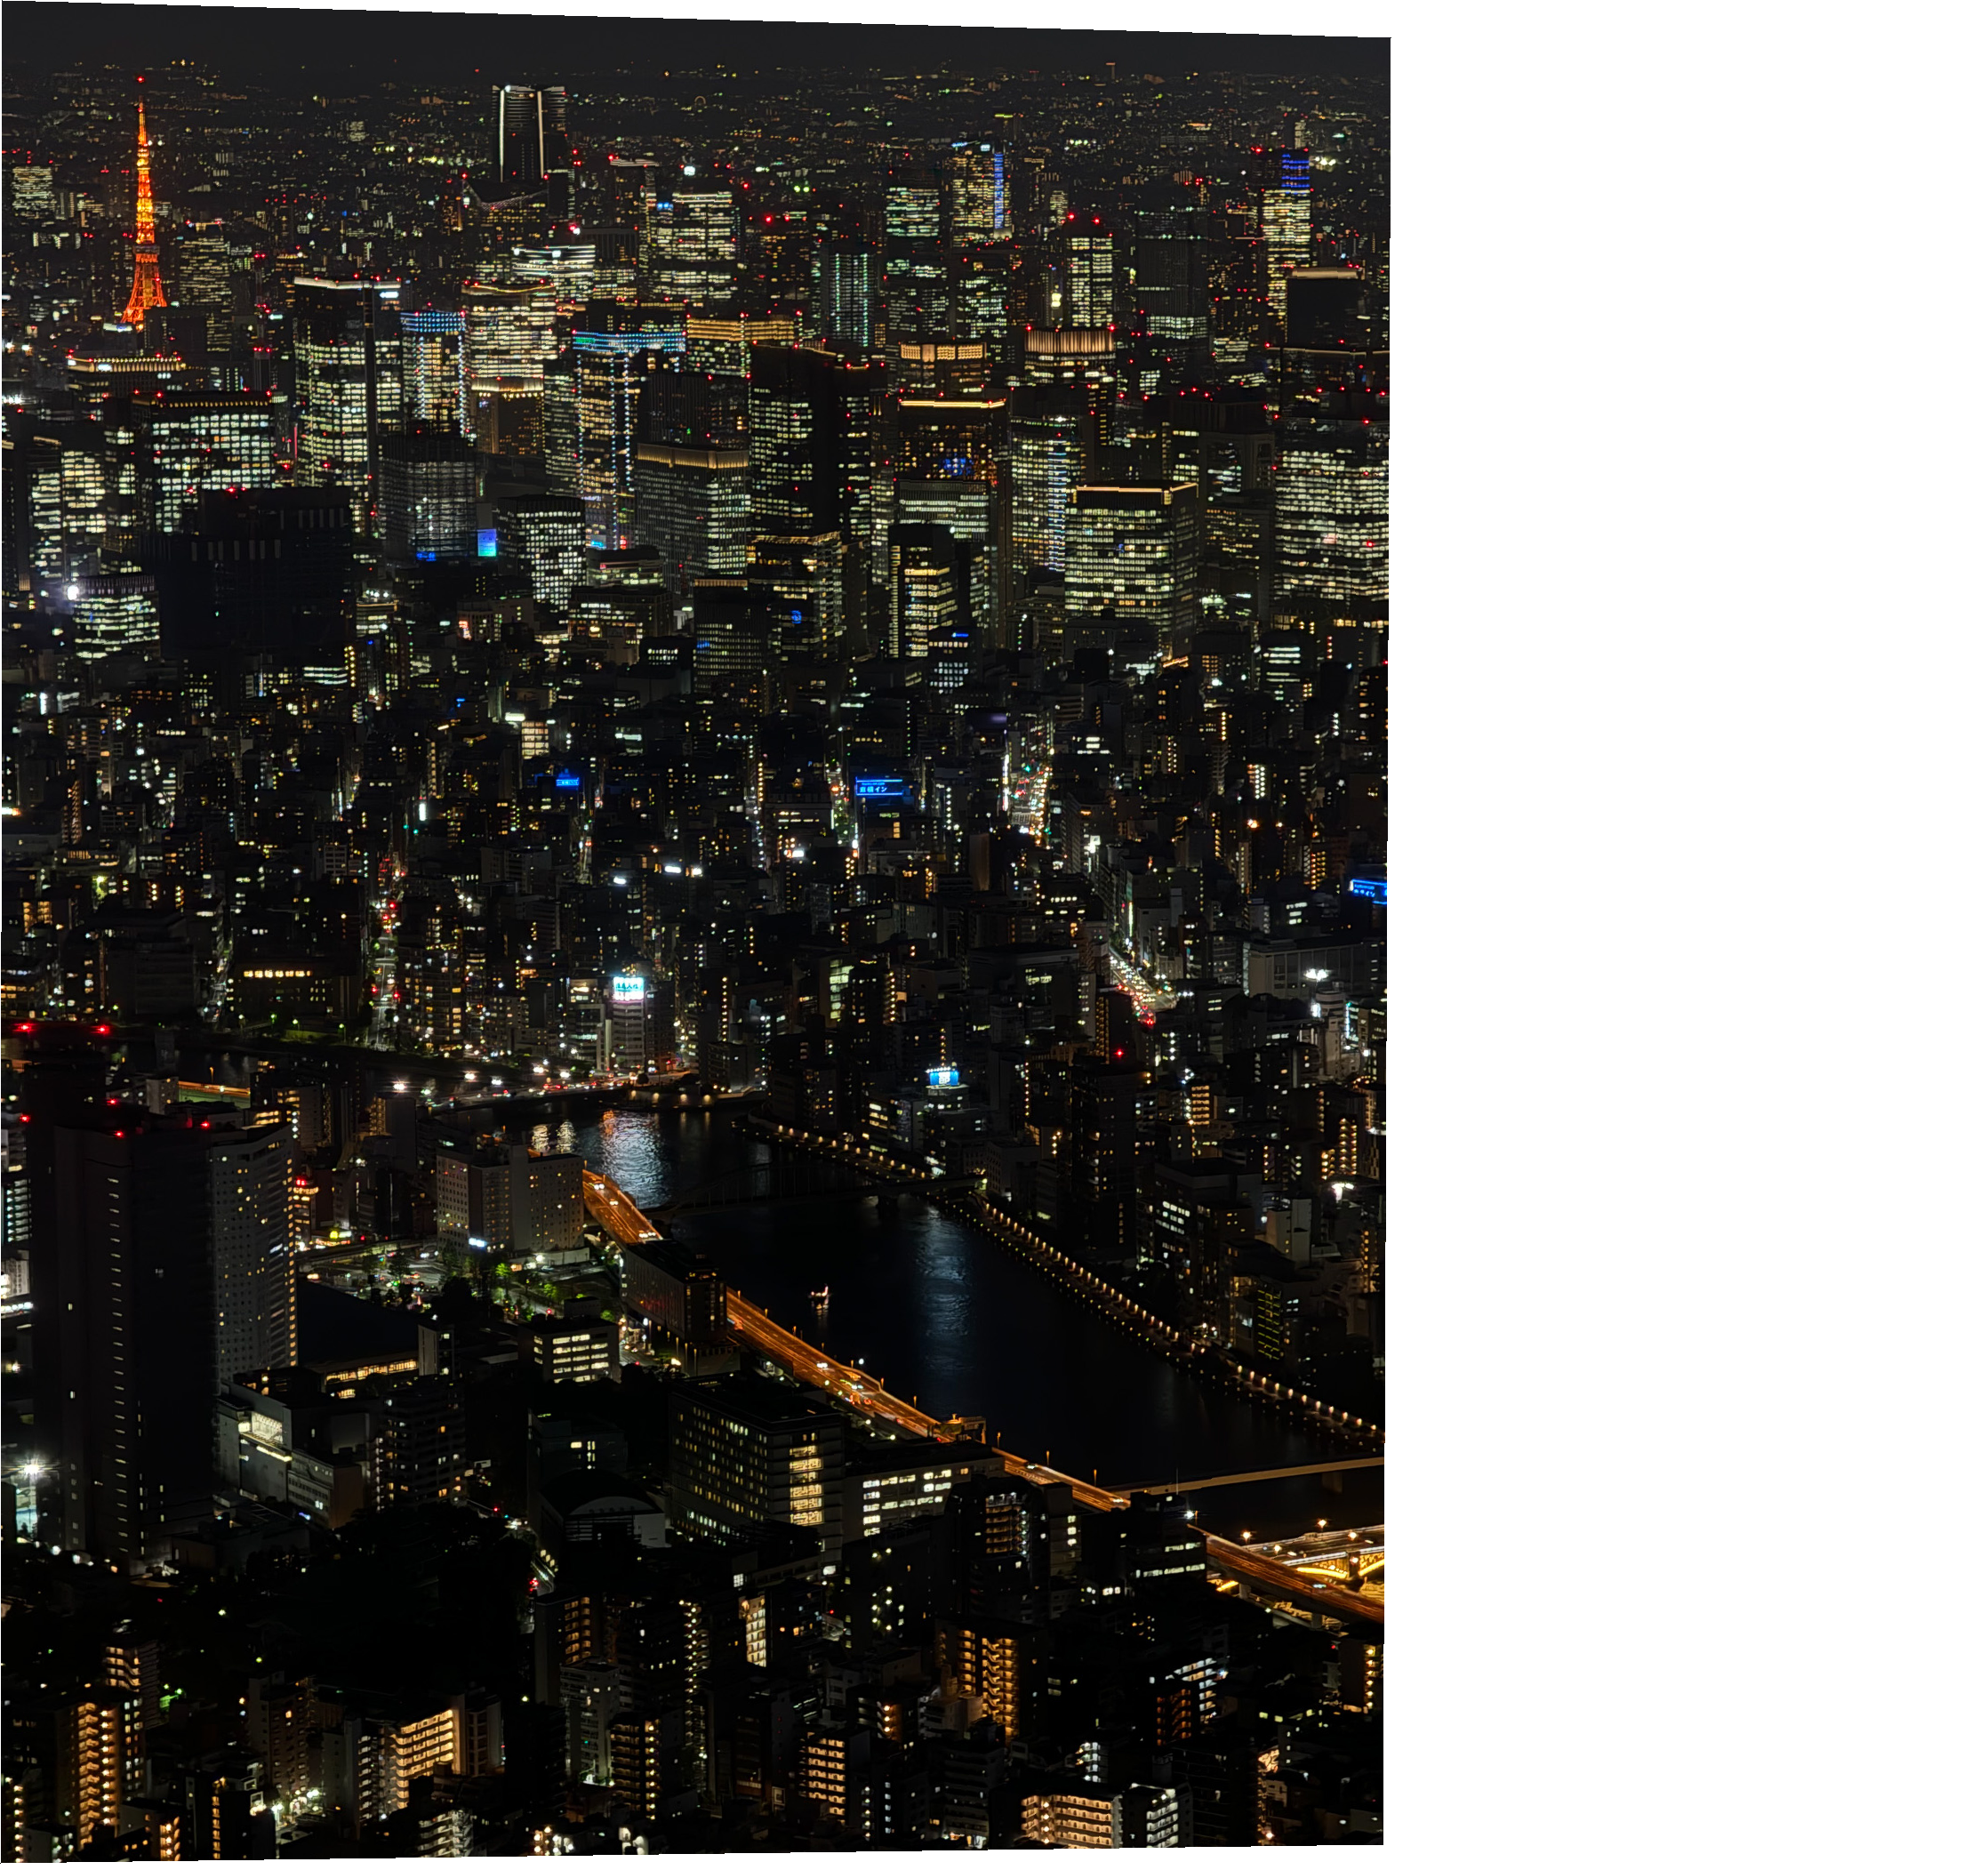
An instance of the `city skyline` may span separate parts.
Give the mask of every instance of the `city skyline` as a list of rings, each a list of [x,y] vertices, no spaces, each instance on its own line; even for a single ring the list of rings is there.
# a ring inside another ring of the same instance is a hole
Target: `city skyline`
[[[505,19],[465,48],[451,15],[391,15],[408,69],[329,58],[339,16],[108,8],[79,58],[74,10],[33,5],[7,99],[4,1098],[9,1720],[0,1856],[184,1857],[1378,1842],[1384,1578],[1389,159],[1385,42],[889,29]]]

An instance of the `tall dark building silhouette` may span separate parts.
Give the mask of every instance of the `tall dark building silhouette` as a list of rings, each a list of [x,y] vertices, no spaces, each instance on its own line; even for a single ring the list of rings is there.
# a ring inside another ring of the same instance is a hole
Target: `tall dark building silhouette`
[[[37,1330],[36,1434],[52,1473],[44,1484],[43,1509],[59,1521],[60,1545],[141,1569],[161,1555],[168,1531],[204,1519],[212,1510],[216,1404],[220,1385],[238,1373],[295,1361],[295,1304],[286,1204],[292,1134],[285,1124],[254,1125],[100,1101],[103,1063],[81,1051],[30,1066],[23,1095],[33,1212],[32,1266],[46,1322]]]
[[[293,487],[236,491],[204,489],[185,506],[179,531],[140,536],[139,559],[157,584],[162,640],[167,655],[201,658],[224,654],[268,654],[294,665],[341,661],[351,630],[353,528],[349,503],[339,490]]]

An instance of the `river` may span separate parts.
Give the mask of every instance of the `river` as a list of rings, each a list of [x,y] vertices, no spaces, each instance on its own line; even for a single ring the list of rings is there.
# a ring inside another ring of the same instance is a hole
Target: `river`
[[[981,1232],[925,1202],[908,1196],[894,1203],[852,1200],[731,1209],[681,1221],[678,1237],[709,1253],[726,1282],[785,1325],[936,1415],[981,1415],[1003,1447],[1115,1487],[1274,1467],[1333,1457],[1302,1432],[1242,1399],[1207,1389]],[[621,1186],[637,1205],[653,1208],[702,1179],[766,1157],[768,1145],[721,1109],[651,1112],[612,1109],[595,1120],[521,1133],[538,1146],[573,1150]],[[1382,1522],[1380,1470],[1364,1472],[1208,1489],[1191,1499],[1201,1524],[1230,1537],[1284,1537],[1326,1521],[1336,1528]],[[810,1294],[826,1287],[830,1298],[818,1308]]]

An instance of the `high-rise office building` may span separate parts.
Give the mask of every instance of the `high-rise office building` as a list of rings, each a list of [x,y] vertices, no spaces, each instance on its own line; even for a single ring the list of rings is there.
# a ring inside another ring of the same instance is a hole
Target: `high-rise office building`
[[[658,1051],[652,982],[639,967],[621,968],[611,975],[603,1007],[599,1056],[602,1068],[616,1076],[640,1076],[653,1071]]]
[[[1129,320],[1147,349],[1193,354],[1205,349],[1208,341],[1208,217],[1194,194],[1176,184],[1160,184],[1142,193],[1131,208],[1130,263],[1125,297]]]
[[[752,204],[741,210],[739,284],[735,301],[741,310],[782,312],[805,321],[814,268],[813,241],[806,215],[795,211],[754,212]]]
[[[156,579],[164,653],[175,657],[269,653],[289,662],[341,662],[351,634],[356,594],[352,575],[354,534],[350,501],[341,490],[293,486],[254,490],[204,489],[196,496],[177,532],[141,535],[138,554],[142,567]]]
[[[821,243],[814,254],[812,311],[814,330],[822,342],[863,354],[869,352],[878,341],[882,295],[882,263],[875,249],[861,241],[830,238]]]
[[[957,245],[1011,241],[1014,234],[1011,163],[1004,151],[995,144],[985,142],[956,147],[949,164],[951,199],[951,239]]]
[[[885,204],[884,286],[886,333],[890,344],[929,342],[950,335],[946,256],[942,239],[941,190],[930,178],[906,176],[887,185]]]
[[[556,290],[549,285],[502,285],[474,282],[463,288],[464,354],[470,397],[511,384],[531,391],[541,389],[544,366],[558,349],[554,330],[558,309]]]
[[[239,276],[236,259],[219,221],[211,226],[184,232],[175,245],[176,286],[172,303],[201,314],[204,319],[204,350],[216,355],[235,349],[236,281]]]
[[[586,510],[580,499],[553,494],[522,494],[496,501],[493,514],[500,557],[527,569],[534,599],[556,618],[563,617],[575,584],[584,573],[588,562]]]
[[[942,690],[958,687],[965,679],[971,660],[971,606],[965,552],[950,530],[941,526],[902,521],[893,525],[890,535],[891,654],[921,666],[928,686]]]
[[[275,486],[277,405],[269,395],[222,390],[158,389],[134,391],[131,398],[131,416],[136,452],[138,524],[146,532],[172,533],[180,529],[183,506],[202,489],[260,489]]]
[[[117,654],[158,647],[161,630],[156,583],[150,574],[100,574],[81,575],[68,585],[61,595],[69,610],[75,654],[85,662]]]
[[[509,257],[508,277],[511,285],[525,287],[548,287],[554,293],[557,309],[563,314],[582,309],[593,296],[598,275],[597,245],[590,241],[567,245],[520,246],[513,249]]]
[[[834,530],[858,540],[867,532],[870,508],[872,453],[882,371],[864,361],[850,359],[823,347],[762,344],[752,347],[749,399],[755,530],[762,534],[814,534]]]
[[[1290,273],[1309,264],[1311,253],[1311,167],[1309,151],[1285,149],[1269,156],[1261,191],[1261,223],[1266,270],[1265,294],[1273,316],[1281,322],[1285,316]]]
[[[1370,293],[1364,275],[1355,268],[1299,267],[1287,277],[1286,347],[1299,349],[1344,349],[1365,352],[1374,349],[1376,334]]]
[[[832,653],[843,644],[854,565],[846,535],[833,529],[815,534],[758,534],[756,529],[748,549],[747,581],[756,604],[772,629],[772,641],[782,655],[818,656]]]
[[[561,108],[561,125],[553,128],[553,140],[547,148],[547,94],[528,85],[504,84],[491,86],[497,144],[491,161],[491,175],[499,197],[535,194],[544,185],[548,162],[554,157],[564,162],[567,154],[557,148],[565,113]],[[565,106],[565,91],[557,98]]]
[[[189,1114],[153,1117],[142,1108],[78,1103],[74,1080],[42,1079],[37,1067],[23,1093],[35,1128],[29,1166],[36,1219],[33,1247],[36,1289],[49,1304],[48,1332],[37,1331],[37,1432],[57,1471],[43,1496],[64,1545],[141,1569],[162,1555],[166,1531],[211,1514],[215,1397],[235,1373],[295,1362],[294,1275],[285,1201],[292,1137],[282,1123],[234,1128]]]
[[[408,423],[433,429],[450,428],[465,436],[472,433],[466,341],[467,317],[461,310],[429,309],[402,313],[402,333],[405,416]]]
[[[578,498],[581,493],[580,381],[575,353],[570,343],[544,367],[541,408],[541,453],[548,490],[565,497]],[[527,448],[518,451],[526,455],[535,451]]]
[[[693,581],[691,590],[694,679],[700,694],[726,691],[754,702],[765,694],[771,651],[770,625],[746,578],[712,578]]]
[[[584,330],[574,333],[573,359],[577,421],[578,493],[585,504],[589,542],[608,550],[623,550],[629,544],[635,527],[637,417],[641,389],[668,338],[660,332],[605,332]]]
[[[1013,244],[1003,241],[988,241],[955,250],[949,256],[949,328],[955,340],[982,341],[995,357],[1005,360],[1017,320],[1020,278]]]
[[[646,288],[659,299],[680,301],[714,312],[729,307],[736,285],[739,258],[738,210],[732,189],[698,181],[693,170],[686,169],[677,185],[655,203],[645,237],[643,265]]]
[[[1298,415],[1281,422],[1274,480],[1275,532],[1273,609],[1278,619],[1308,628],[1333,622],[1371,622],[1385,617],[1388,599],[1388,423],[1370,417]]]
[[[1083,330],[1106,330],[1117,325],[1119,262],[1118,240],[1116,231],[1098,216],[1079,217],[1072,213],[1064,226],[1062,241],[1062,274],[1055,323],[1059,327]]]
[[[1112,333],[1100,329],[1030,330],[1023,341],[1022,372],[1024,385],[1035,388],[1079,390],[1093,419],[1093,448],[1103,446],[1115,438],[1119,373]]]
[[[370,534],[375,524],[381,443],[402,421],[402,390],[398,282],[300,277],[294,281],[292,316],[299,437],[297,478],[303,486],[342,488],[350,502],[356,530]]]
[[[1177,644],[1183,651],[1198,620],[1198,513],[1194,487],[1187,484],[1168,486],[1088,486],[1072,489],[1065,549],[1065,609],[1071,641],[1108,640],[1111,632],[1129,625],[1148,626],[1163,653]]]
[[[1017,578],[1029,570],[1061,573],[1064,570],[1070,491],[1088,478],[1095,461],[1095,420],[1084,392],[1073,387],[1046,389],[1025,385],[1014,396],[1009,416],[1009,470],[1012,507],[1011,542]]]
[[[938,526],[956,542],[955,562],[959,581],[959,626],[943,653],[946,659],[944,686],[960,686],[973,650],[1015,647],[1004,634],[1009,606],[1006,531],[1007,526],[1005,490],[970,476],[935,480],[900,479],[894,487],[894,535],[898,527]]]
[[[399,562],[470,559],[477,556],[479,477],[476,453],[469,440],[454,427],[417,429],[387,438],[382,446],[381,542],[388,557]]]
[[[753,526],[750,455],[745,449],[719,450],[641,442],[636,447],[634,544],[661,558],[680,595],[700,578],[743,579]]]

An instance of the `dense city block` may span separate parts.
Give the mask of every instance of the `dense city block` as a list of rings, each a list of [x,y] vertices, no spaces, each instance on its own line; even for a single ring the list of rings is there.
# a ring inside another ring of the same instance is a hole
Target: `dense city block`
[[[386,15],[373,70],[133,62],[85,32],[66,69],[11,70],[5,97],[4,1019],[5,1721],[0,1861],[1379,1842],[1383,1561],[1388,310],[1387,86],[1210,40],[1230,68],[1149,73],[1135,35],[1096,61],[798,67],[773,26],[739,28],[736,63],[614,65],[609,21],[547,20],[538,70],[397,77]]]

